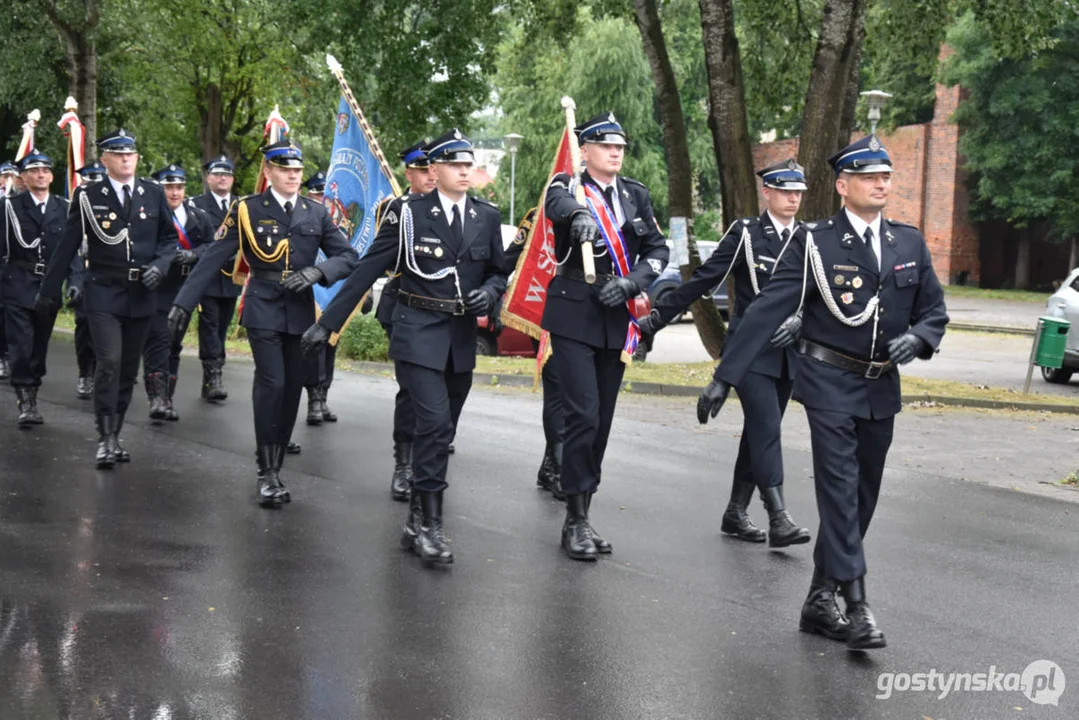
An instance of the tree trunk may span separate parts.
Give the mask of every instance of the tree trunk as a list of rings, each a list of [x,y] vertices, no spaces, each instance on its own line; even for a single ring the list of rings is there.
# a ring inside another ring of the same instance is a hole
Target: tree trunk
[[[739,46],[735,36],[732,0],[699,0],[703,43],[708,81],[709,109],[709,125],[712,133],[721,187],[722,210],[724,226],[728,226],[738,218],[757,214],[758,204],[747,118]]]
[[[222,154],[223,148],[223,139],[222,124],[223,108],[221,91],[217,84],[211,82],[205,87],[204,103],[200,111],[200,119],[199,136],[203,164]]]
[[[84,0],[85,8],[84,22],[78,28],[60,17],[56,2],[40,0],[39,5],[46,16],[60,34],[66,45],[67,69],[70,95],[77,101],[79,118],[85,127],[88,153],[85,159],[89,161],[96,153],[95,141],[98,136],[96,117],[97,108],[96,97],[98,77],[98,61],[96,44],[93,34],[100,20],[100,8],[97,0]]]
[[[694,269],[701,264],[693,232],[693,179],[684,114],[681,107],[675,75],[669,57],[655,0],[634,0],[637,25],[642,37],[643,46],[651,67],[656,89],[656,96],[663,133],[668,172],[669,205],[671,217],[686,217],[689,264],[681,268],[682,278],[687,279]],[[699,300],[692,306],[694,323],[705,348],[714,359],[719,357],[725,335],[725,325],[710,298]]]
[[[857,67],[864,38],[864,22],[867,0],[826,0],[823,10],[818,42],[815,52],[801,126],[799,160],[807,169],[808,188],[802,203],[802,217],[813,219],[833,215],[839,203],[834,191],[834,176],[829,170],[826,159],[849,143],[850,129],[854,124],[854,104],[857,98],[851,98],[852,84],[857,79]],[[845,135],[841,130],[845,125],[847,130]]]
[[[1029,289],[1030,285],[1030,255],[1031,249],[1030,228],[1025,228],[1019,234],[1015,269],[1014,288],[1021,290]]]
[[[1068,267],[1068,272],[1077,267],[1079,263],[1079,235],[1071,239],[1069,243],[1070,249]]]

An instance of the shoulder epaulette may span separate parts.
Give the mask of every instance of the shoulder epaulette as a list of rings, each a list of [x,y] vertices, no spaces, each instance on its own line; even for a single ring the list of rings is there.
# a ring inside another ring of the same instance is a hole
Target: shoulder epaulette
[[[495,210],[499,210],[498,206],[492,202],[486,199],[478,197],[473,196],[471,199],[479,203],[490,207]]]
[[[891,218],[887,218],[887,222],[892,225],[907,227],[918,230],[917,226],[915,226],[909,223]]]
[[[743,218],[738,221],[741,225],[745,226],[749,226],[756,225],[760,223],[760,218],[756,216]]]
[[[817,231],[829,229],[834,226],[834,219],[827,219],[825,220],[806,222],[802,222],[802,225],[808,230],[813,231]]]
[[[643,188],[647,189],[645,185],[641,182],[632,178],[627,177],[619,175],[619,178],[627,183],[639,186]]]

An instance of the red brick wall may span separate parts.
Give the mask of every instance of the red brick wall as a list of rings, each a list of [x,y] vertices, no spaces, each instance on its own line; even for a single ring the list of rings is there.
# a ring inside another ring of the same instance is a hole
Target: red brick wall
[[[885,216],[915,225],[922,230],[932,255],[935,269],[941,281],[947,285],[958,280],[975,285],[980,281],[979,236],[968,217],[969,199],[962,159],[958,152],[959,128],[950,120],[961,98],[960,88],[938,85],[934,120],[928,124],[899,127],[892,133],[879,135],[894,164],[891,198]],[[797,155],[798,139],[794,138],[755,146],[753,152],[755,167],[760,168]],[[806,168],[807,174],[818,172],[832,173],[831,167]],[[941,53],[942,60],[952,52],[945,46]],[[852,141],[862,135],[856,132]]]

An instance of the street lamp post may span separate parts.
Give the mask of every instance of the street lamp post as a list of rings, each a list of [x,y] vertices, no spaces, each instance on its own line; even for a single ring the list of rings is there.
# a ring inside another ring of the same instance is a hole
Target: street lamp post
[[[872,90],[859,93],[861,96],[866,98],[869,109],[868,114],[868,118],[871,124],[871,134],[875,134],[876,127],[881,117],[881,110],[887,99],[892,97],[892,94],[879,90]]]
[[[515,158],[520,142],[523,138],[521,134],[511,133],[504,136],[505,145],[511,157],[511,173],[510,218],[511,224],[516,225],[516,220],[514,203],[515,199]]]

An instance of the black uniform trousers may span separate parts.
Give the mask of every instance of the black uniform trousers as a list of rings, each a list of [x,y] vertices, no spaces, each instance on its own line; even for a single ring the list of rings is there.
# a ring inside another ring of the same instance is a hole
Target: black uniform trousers
[[[87,318],[96,357],[96,365],[94,379],[95,390],[94,397],[95,415],[99,418],[115,414],[123,418],[130,402],[150,324],[151,317],[130,318],[118,316],[104,311],[87,310]]]
[[[448,463],[448,447],[454,438],[456,423],[472,386],[472,371],[455,372],[450,352],[446,368],[441,371],[400,360],[395,361],[395,371],[398,382],[409,394],[414,414],[412,464],[414,476],[413,488],[423,492],[441,492],[447,487],[446,474]]]
[[[547,364],[554,363],[554,372],[561,386],[561,396],[564,419],[562,486],[566,494],[595,493],[599,485],[601,469],[625,367],[621,359],[621,349],[598,348],[558,335],[551,334],[553,355]]]
[[[10,366],[10,382],[13,387],[40,387],[42,378],[46,375],[46,359],[48,347],[57,314],[56,310],[45,313],[36,310],[8,304],[3,307],[3,314],[5,319],[3,328],[6,335],[8,359]]]
[[[301,336],[271,330],[248,328],[247,333],[255,364],[252,394],[255,424],[256,447],[273,445],[286,446],[290,440],[297,415],[305,377],[306,367],[300,344]]]
[[[6,316],[4,310],[4,305],[0,303],[0,359],[6,358],[8,354],[8,343],[6,333]]]
[[[96,362],[88,320],[81,302],[74,307],[75,322],[74,343],[79,377],[92,376],[95,370]]]
[[[393,423],[393,444],[408,443],[413,443],[415,423],[415,417],[410,396],[407,389],[398,378],[399,388],[395,396],[395,403]],[[381,324],[388,338],[392,337],[393,324],[382,322]]]
[[[561,385],[551,362],[546,362],[543,366],[541,375],[543,390],[543,403],[542,418],[545,440],[547,444],[552,446],[563,441],[564,421],[561,393]],[[539,341],[533,338],[532,345],[535,352],[539,354]]]
[[[315,354],[306,359],[305,387],[317,387],[327,391],[332,384],[337,347],[327,344]]]
[[[886,456],[893,437],[894,416],[878,419],[859,418],[847,413],[806,407],[806,413],[810,428],[817,502],[820,522],[814,554],[814,564],[828,576],[840,582],[854,581],[867,573],[862,541],[867,531],[878,500]]]
[[[233,317],[237,301],[236,297],[212,297],[204,296],[200,302],[198,330],[199,346],[199,357],[201,361],[214,360],[224,361],[226,357],[225,344],[229,327]]]
[[[143,366],[144,374],[157,373],[162,373],[166,375],[177,375],[179,366],[182,344],[177,344],[173,347],[168,327],[168,313],[171,308],[171,303],[159,298],[158,307],[155,313],[150,318],[150,324],[143,354]]]
[[[785,357],[782,375],[778,378],[749,371],[737,387],[738,397],[743,410],[744,422],[734,472],[734,482],[750,483],[761,489],[780,486],[783,482],[783,469],[781,443],[781,422],[792,391],[793,382]]]

